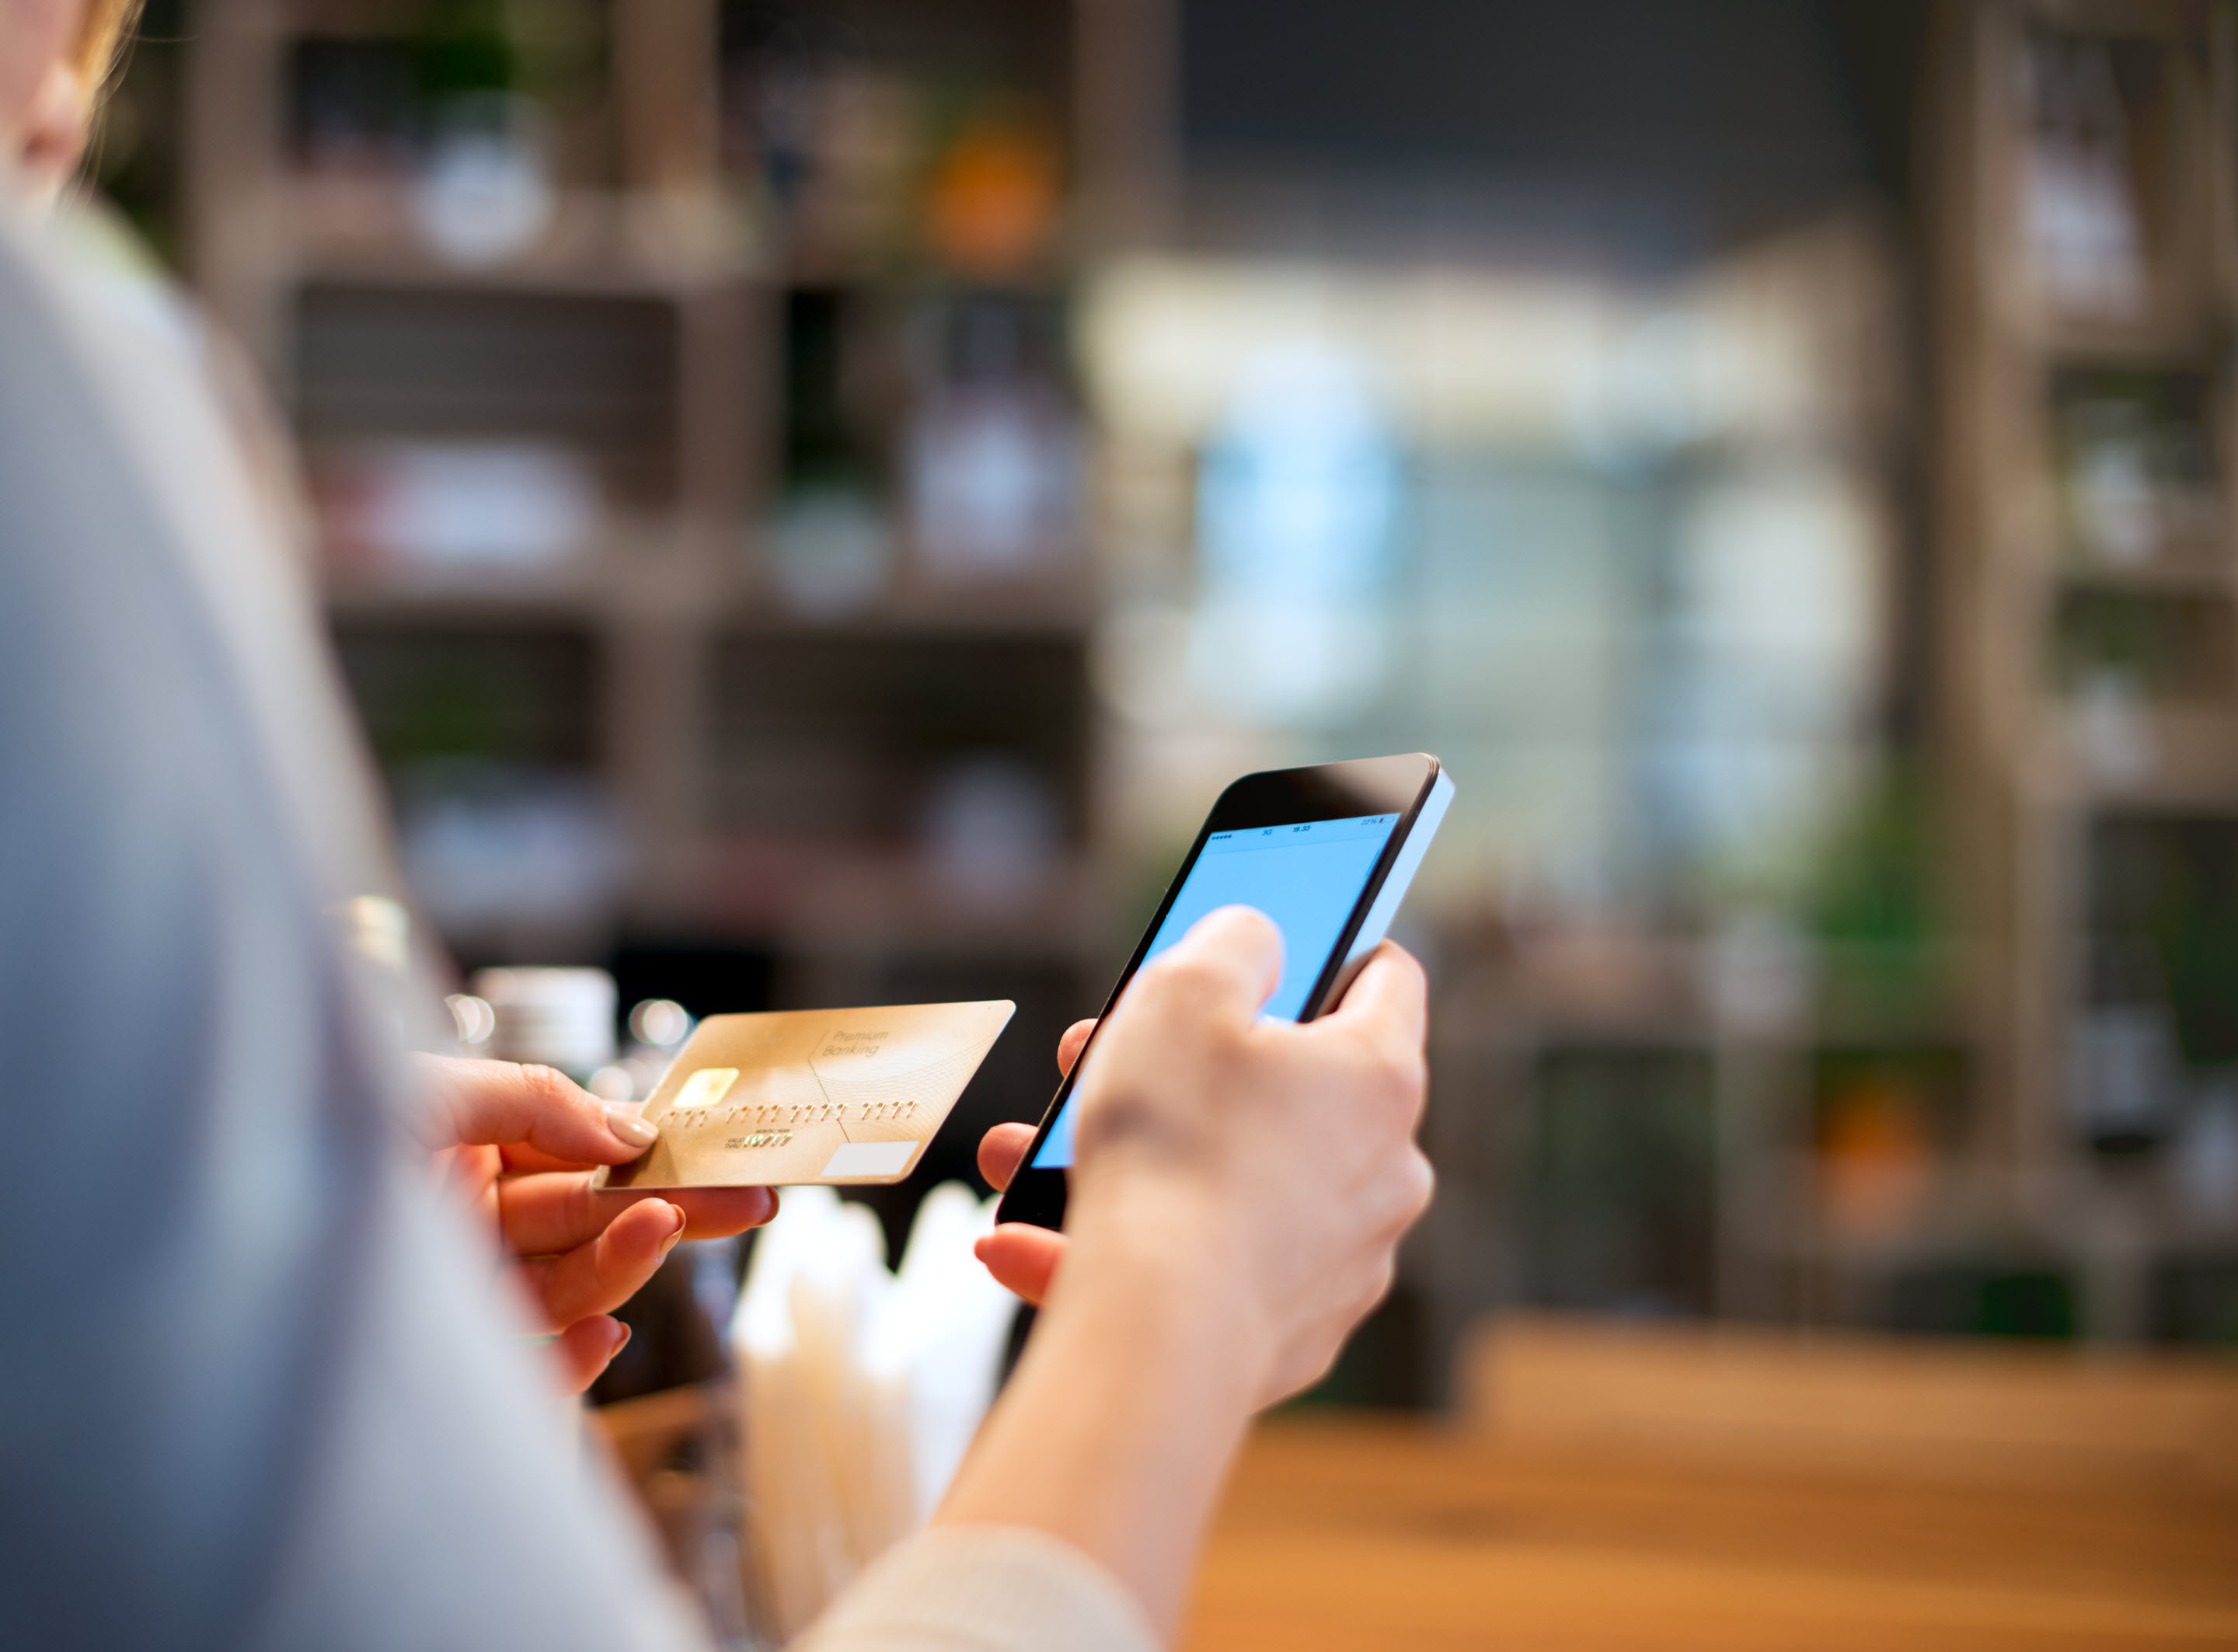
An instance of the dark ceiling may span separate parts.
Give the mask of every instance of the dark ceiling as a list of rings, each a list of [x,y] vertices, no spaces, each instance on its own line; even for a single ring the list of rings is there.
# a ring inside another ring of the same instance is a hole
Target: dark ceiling
[[[1872,189],[1896,199],[1907,194],[1912,111],[1926,0],[1184,0],[1181,28],[1182,150],[1193,179],[1255,179],[1341,219],[1348,202],[1363,213],[1491,215],[1516,235],[1599,241],[1650,259],[1690,256]]]

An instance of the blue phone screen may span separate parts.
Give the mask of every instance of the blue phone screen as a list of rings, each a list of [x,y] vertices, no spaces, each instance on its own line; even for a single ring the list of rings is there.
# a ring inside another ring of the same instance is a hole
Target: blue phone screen
[[[1294,1021],[1302,1011],[1400,816],[1385,815],[1236,829],[1211,835],[1145,953],[1145,963],[1179,941],[1195,923],[1215,909],[1234,903],[1253,907],[1272,918],[1282,935],[1283,975],[1261,1014],[1268,1018]],[[1036,1168],[1063,1168],[1072,1162],[1072,1110],[1069,1105],[1060,1111],[1033,1162]]]

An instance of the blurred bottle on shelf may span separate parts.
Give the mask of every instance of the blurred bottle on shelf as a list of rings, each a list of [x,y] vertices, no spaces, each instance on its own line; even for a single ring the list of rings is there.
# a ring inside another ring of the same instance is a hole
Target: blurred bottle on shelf
[[[2221,722],[2238,663],[2233,652],[2238,634],[2227,598],[2212,590],[2109,588],[2101,583],[2068,584],[2058,594],[2049,655],[2062,694],[2075,753],[2087,774],[2116,786],[2135,784],[2166,766],[2215,758],[2192,733],[2204,718]]]
[[[2056,310],[2100,320],[2127,320],[2142,313],[2149,295],[2145,230],[2130,162],[2129,125],[2108,43],[2038,32],[2030,40],[2023,70],[2032,129],[2023,154],[2023,215],[2026,250],[2043,295]]]
[[[550,124],[539,103],[525,97],[497,91],[460,94],[436,105],[412,197],[414,221],[427,248],[453,264],[472,268],[500,262],[533,247],[552,224],[558,200]]]
[[[759,187],[783,235],[789,270],[798,279],[825,280],[885,268],[897,261],[905,248],[916,179],[923,169],[918,92],[907,78],[839,50],[778,50],[754,56],[736,66],[731,78],[733,166]]]
[[[2216,470],[2207,422],[2207,388],[2203,374],[2090,372],[2069,375],[2058,390],[2056,437],[2069,535],[2083,558],[2115,567],[2142,567],[2183,552],[2219,554]]]
[[[1049,123],[1021,101],[990,102],[963,122],[931,169],[924,196],[924,230],[928,248],[941,265],[980,281],[1013,281],[1028,277],[1045,264],[1056,240],[1062,202],[1063,159]]]
[[[605,519],[605,505],[597,470],[579,454],[553,444],[521,440],[363,442],[323,453],[313,463],[313,491],[325,558],[337,573],[406,585],[428,585],[560,574],[578,566],[592,552]]]
[[[1888,1240],[1913,1227],[1931,1191],[1937,1157],[1927,1099],[1898,1066],[1891,1066],[1855,1073],[1820,1100],[1818,1146],[1821,1203],[1828,1225],[1841,1236],[1856,1240]]]
[[[867,487],[841,480],[796,485],[783,498],[770,534],[771,572],[783,599],[797,612],[814,619],[838,619],[876,606],[889,588],[897,560],[892,525],[882,501]]]
[[[2079,1014],[2070,1034],[2070,1107],[2079,1132],[2095,1148],[2109,1153],[2133,1151],[2157,1141],[2163,1128],[2177,1069],[2171,1022],[2165,1007],[2153,1004],[2092,1006]]]
[[[500,262],[534,246],[554,223],[568,160],[592,164],[599,99],[594,90],[605,26],[588,5],[560,0],[528,10],[478,0],[446,0],[396,16],[392,30],[325,34],[313,20],[290,47],[289,95],[300,210],[314,242],[326,239],[378,247],[412,238],[439,260],[467,268]]]
[[[487,1052],[499,1060],[551,1066],[583,1082],[615,1060],[616,989],[612,976],[603,969],[582,968],[495,968],[476,971],[469,983],[471,994],[488,1006],[493,1019]]]
[[[944,583],[1030,576],[1069,562],[1074,541],[1078,442],[1061,401],[1036,385],[990,383],[944,388],[924,400],[913,415],[908,457],[913,547],[927,575]]]
[[[2089,671],[2069,691],[2068,713],[2074,748],[2087,772],[2100,782],[2116,786],[2137,784],[2151,776],[2159,760],[2159,743],[2154,730],[2150,697],[2135,672],[2115,665],[2102,665]]]
[[[941,307],[923,330],[945,334],[910,413],[905,462],[912,550],[924,573],[937,584],[1028,578],[1058,573],[1077,558],[1083,440],[1077,420],[1049,363],[1035,360],[1027,346],[1028,315],[996,295]]]
[[[2077,1008],[2069,1034],[2069,1105],[2075,1128],[2089,1144],[2103,1153],[2131,1153],[2156,1144],[2166,1133],[2186,1079],[2174,1014],[2167,1000],[2161,964],[2149,941],[2102,936],[2091,944],[2087,960],[2089,1001]]]
[[[794,288],[785,298],[783,344],[783,479],[764,537],[766,571],[787,607],[818,620],[838,620],[878,605],[892,583],[898,555],[889,496],[888,426],[879,306],[857,291],[833,286]]]
[[[1035,770],[1012,757],[990,754],[965,759],[944,773],[932,786],[924,819],[923,847],[927,866],[942,891],[962,903],[986,913],[1006,914],[1025,906],[1044,888],[1063,855],[1061,810],[1047,781]]]
[[[2160,498],[2149,437],[2132,403],[2092,403],[2071,410],[2068,420],[2070,444],[2068,479],[2072,519],[2081,539],[2107,562],[2118,565],[2135,565],[2152,560],[2161,544]]]
[[[587,776],[533,767],[460,759],[423,763],[397,776],[401,856],[408,881],[420,903],[442,929],[454,935],[518,928],[563,930],[593,928],[609,916],[627,873],[628,854],[620,821],[602,790]]]
[[[797,27],[734,58],[725,76],[725,144],[731,172],[764,201],[782,236],[792,279],[813,281],[880,278],[923,263],[977,282],[1030,281],[1045,268],[1060,239],[1065,167],[1056,125],[1038,97],[1013,85],[991,84],[957,66],[922,62],[905,73],[851,36]]]
[[[2238,1079],[2226,1073],[2199,1087],[2173,1145],[2175,1182],[2186,1214],[2201,1226],[2221,1231],[2238,1230]]]

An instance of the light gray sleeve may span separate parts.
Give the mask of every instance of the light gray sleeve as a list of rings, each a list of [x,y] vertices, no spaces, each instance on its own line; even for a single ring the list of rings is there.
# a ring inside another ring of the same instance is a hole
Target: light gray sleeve
[[[0,1054],[10,1186],[0,1216],[11,1293],[0,1323],[0,1619],[13,1642],[50,1649],[495,1649],[610,1652],[703,1647],[704,1629],[660,1572],[639,1521],[581,1441],[578,1412],[555,1391],[493,1247],[436,1190],[401,1142],[397,1025],[429,1003],[370,1001],[321,916],[341,899],[393,887],[372,805],[314,618],[186,351],[90,303],[66,252],[0,203]],[[1083,1556],[1036,1534],[987,1530],[924,1534],[877,1566],[811,1638],[816,1652],[1047,1647],[1130,1652],[1155,1644],[1130,1600]]]
[[[0,1325],[0,1617],[11,1643],[50,1647],[680,1649],[702,1643],[658,1568],[641,1526],[584,1452],[488,1241],[443,1202],[400,1140],[394,1005],[368,1003],[330,937],[322,911],[384,879],[361,780],[349,772],[332,673],[188,360],[88,306],[66,253],[0,208],[0,1035],[10,1162],[0,1230],[11,1290]]]

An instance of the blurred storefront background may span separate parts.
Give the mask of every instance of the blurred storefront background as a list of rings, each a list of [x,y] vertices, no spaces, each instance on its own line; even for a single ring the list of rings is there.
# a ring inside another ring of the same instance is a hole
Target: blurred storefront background
[[[1218,787],[1248,769],[1400,749],[1439,752],[1460,792],[1403,924],[1437,983],[1430,1145],[1443,1190],[1394,1295],[1328,1384],[1334,1399],[1441,1404],[1469,1325],[1513,1306],[1908,1332],[2228,1345],[2238,1338],[2238,558],[2231,531],[2228,343],[2238,308],[2238,67],[2229,14],[2203,3],[1381,0],[158,0],[103,136],[99,177],[268,374],[308,466],[310,545],[420,902],[462,965],[587,963],[692,1011],[1010,996],[1019,1016],[944,1134],[926,1179],[969,1174],[979,1132],[1045,1104],[1056,1033],[1097,1001]]]

